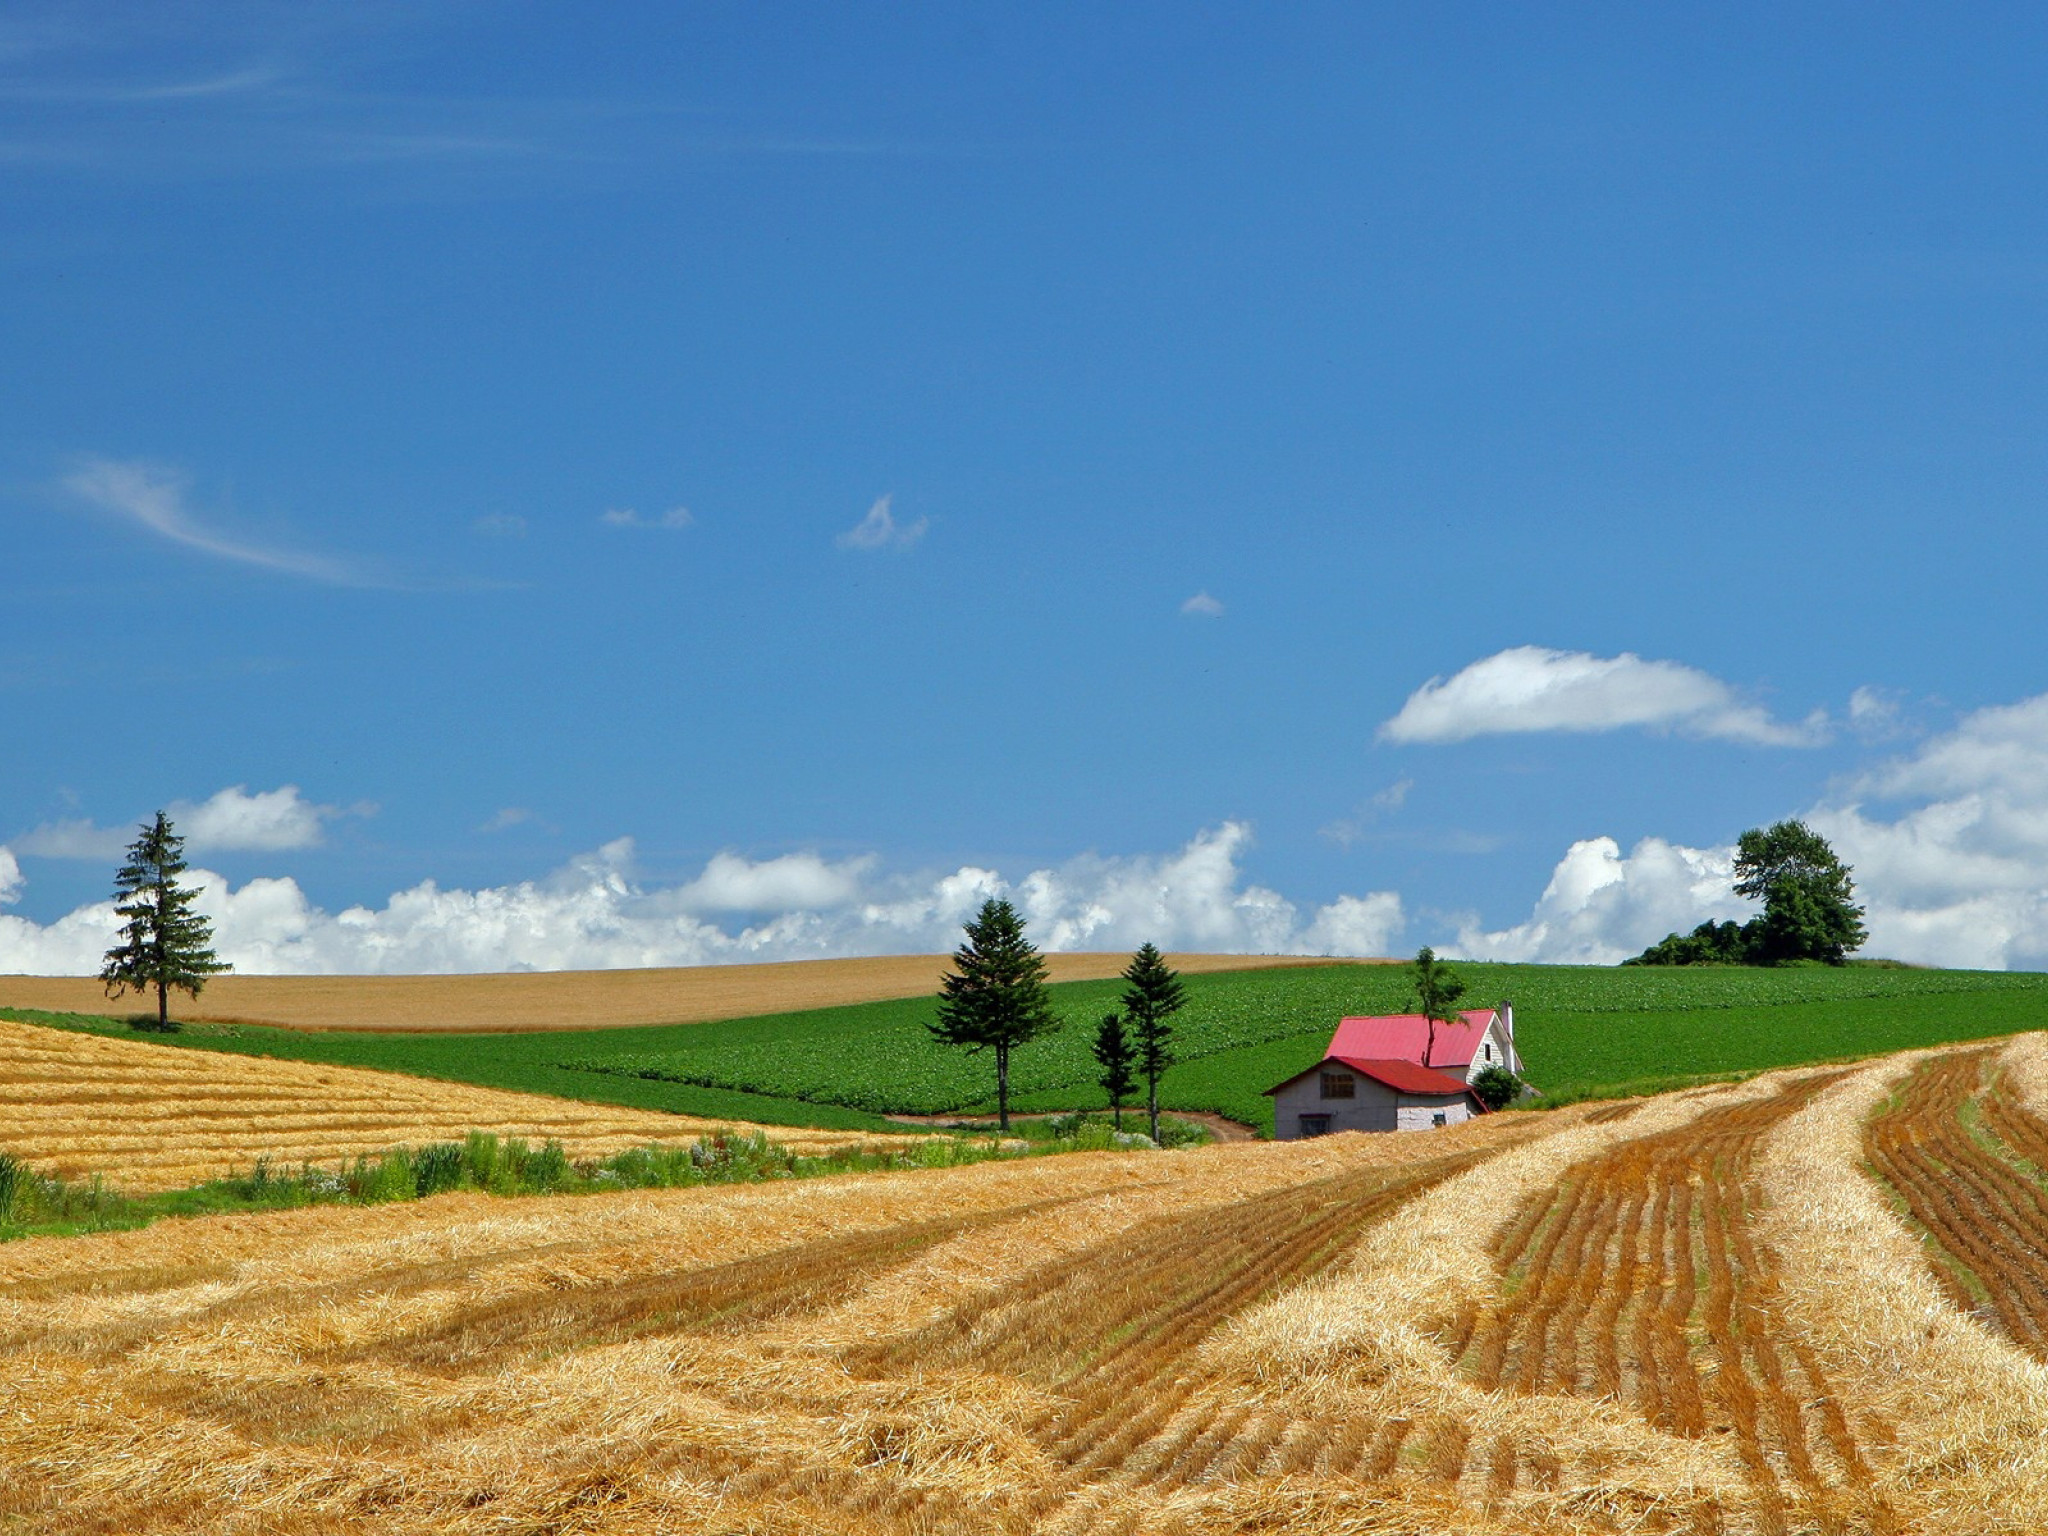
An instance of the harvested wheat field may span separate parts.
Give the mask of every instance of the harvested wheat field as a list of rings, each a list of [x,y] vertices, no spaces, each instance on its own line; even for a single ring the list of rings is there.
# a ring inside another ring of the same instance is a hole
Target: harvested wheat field
[[[571,1158],[600,1157],[633,1145],[691,1141],[716,1127],[712,1121],[426,1080],[393,1073],[182,1050],[0,1021],[0,1147],[41,1171],[72,1178],[94,1175],[134,1194],[184,1186],[249,1169],[260,1156],[286,1165],[329,1164],[394,1147],[460,1139],[472,1129],[562,1144]],[[773,1139],[803,1153],[890,1140],[844,1132],[776,1129]]]
[[[1222,1532],[2022,1532],[2048,1530],[2048,1373],[2041,1356],[2048,1045],[2037,1035],[2000,1047],[1921,1053],[1624,1103],[1490,1118],[1444,1132],[1150,1153],[1081,1154],[940,1170],[579,1198],[497,1200],[483,1196],[164,1223],[140,1232],[18,1242],[0,1249],[0,1527],[53,1532],[830,1532],[850,1536]]]
[[[197,1000],[180,998],[174,1010],[181,1019],[312,1029],[522,1031],[704,1022],[935,994],[950,956],[913,955],[656,969],[403,976],[222,976],[210,980]],[[153,998],[110,1003],[99,980],[83,977],[0,976],[0,1007],[103,1014],[113,1010],[154,1012]],[[1372,963],[1318,958],[1176,953],[1167,957],[1174,968],[1190,974],[1287,966]],[[1053,953],[1045,956],[1051,981],[1102,979],[1117,976],[1131,960],[1126,953]]]

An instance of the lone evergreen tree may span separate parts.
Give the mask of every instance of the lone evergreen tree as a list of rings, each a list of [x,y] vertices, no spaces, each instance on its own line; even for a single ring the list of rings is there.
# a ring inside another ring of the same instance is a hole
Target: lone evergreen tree
[[[99,975],[111,999],[127,989],[157,992],[159,1029],[168,1029],[168,991],[175,987],[196,999],[208,976],[233,969],[213,954],[211,923],[192,908],[198,892],[177,883],[186,870],[182,839],[176,835],[167,816],[159,810],[153,823],[143,825],[116,877],[115,910],[125,920],[117,944],[107,952]]]
[[[1015,1047],[1061,1027],[1045,993],[1046,962],[1023,934],[1023,920],[1007,900],[990,899],[965,927],[967,942],[953,953],[954,970],[942,976],[937,1020],[926,1026],[941,1043],[967,1048],[970,1054],[991,1049],[995,1055],[1000,1129],[1008,1132],[1009,1055]]]
[[[1171,1065],[1172,1018],[1186,1003],[1185,987],[1154,945],[1148,941],[1138,950],[1122,974],[1127,985],[1121,1000],[1137,1049],[1138,1065],[1146,1080],[1149,1132],[1155,1143],[1158,1139],[1158,1082],[1165,1069]]]
[[[1425,945],[1416,956],[1412,980],[1427,1024],[1427,1037],[1423,1065],[1431,1066],[1437,1024],[1457,1023],[1459,1016],[1455,1010],[1466,989],[1465,983],[1436,957],[1432,948]]]
[[[1121,1131],[1121,1110],[1135,1083],[1134,1071],[1135,1052],[1120,1012],[1106,1014],[1098,1025],[1091,1051],[1102,1072],[1098,1081],[1109,1097],[1115,1129]]]

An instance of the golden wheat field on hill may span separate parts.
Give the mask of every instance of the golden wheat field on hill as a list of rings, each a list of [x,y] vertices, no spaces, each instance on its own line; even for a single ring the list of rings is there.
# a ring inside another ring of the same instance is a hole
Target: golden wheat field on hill
[[[520,1031],[704,1022],[935,994],[949,956],[909,955],[668,968],[398,976],[366,975],[275,976],[229,975],[212,978],[196,1000],[179,999],[178,1016],[195,1021],[273,1025],[309,1029]],[[87,1013],[140,1010],[148,999],[110,1002],[101,983],[92,977],[0,976],[0,1007]],[[1167,958],[1185,973],[1360,962],[1308,957],[1176,953]],[[1130,962],[1128,953],[1073,952],[1045,955],[1051,981],[1113,978]]]
[[[688,1142],[717,1129],[759,1130],[668,1114],[427,1080],[389,1072],[191,1051],[0,1021],[0,1147],[40,1172],[70,1178],[98,1176],[111,1185],[135,1193],[181,1187],[248,1170],[262,1157],[285,1166],[336,1163],[396,1146],[458,1140],[472,1130],[560,1143],[571,1158],[592,1158],[650,1143]],[[891,1138],[832,1131],[779,1129],[765,1133],[799,1153],[889,1143]]]
[[[937,1170],[572,1198],[449,1196],[405,1204],[212,1218],[0,1247],[0,1528],[40,1532],[819,1533],[864,1536],[1439,1532],[1982,1533],[2048,1531],[2048,1040],[2028,1037],[1602,1105],[1492,1116],[1444,1131],[1155,1152],[1073,1154]]]

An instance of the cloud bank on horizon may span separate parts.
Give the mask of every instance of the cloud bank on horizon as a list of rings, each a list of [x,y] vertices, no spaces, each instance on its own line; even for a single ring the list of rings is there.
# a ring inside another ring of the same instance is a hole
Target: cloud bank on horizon
[[[217,952],[245,974],[447,973],[688,965],[944,951],[958,944],[961,926],[989,896],[1016,901],[1042,949],[1133,949],[1148,939],[1171,948],[1268,953],[1380,954],[1395,942],[1405,922],[1400,899],[1389,891],[1342,897],[1306,915],[1275,891],[1244,883],[1238,862],[1251,837],[1243,823],[1225,822],[1165,856],[1083,857],[1012,880],[973,865],[939,876],[878,878],[871,857],[834,862],[807,852],[754,862],[728,852],[715,855],[696,879],[679,886],[649,889],[634,880],[632,839],[616,839],[541,880],[478,890],[444,889],[431,880],[395,894],[380,908],[319,909],[291,877],[255,878],[235,888],[218,874],[195,868],[190,879],[203,890],[199,905],[215,922]],[[110,901],[85,905],[47,925],[0,914],[0,973],[89,974],[96,970],[117,926]],[[0,847],[0,903],[18,899],[24,882],[13,852]]]
[[[1085,855],[1014,878],[970,864],[939,875],[888,874],[873,855],[834,861],[806,851],[758,861],[721,851],[686,883],[650,888],[635,880],[631,838],[613,840],[542,879],[468,891],[424,881],[375,906],[325,912],[289,877],[258,877],[236,887],[217,874],[195,870],[222,955],[246,973],[448,972],[679,965],[945,950],[956,944],[961,924],[990,895],[1015,900],[1045,950],[1126,949],[1148,940],[1170,948],[1347,955],[1388,954],[1427,920],[1447,953],[1473,959],[1611,964],[1699,921],[1743,918],[1755,909],[1732,896],[1733,846],[1699,848],[1647,836],[1625,852],[1615,837],[1593,834],[1569,845],[1524,921],[1491,930],[1475,917],[1412,912],[1398,892],[1381,890],[1311,906],[1244,879],[1250,827],[1226,820],[1169,854]],[[1950,730],[1844,780],[1801,812],[1852,866],[1871,934],[1866,952],[1918,963],[1979,968],[2048,967],[2048,694],[1969,713]],[[334,817],[370,811],[310,803],[294,785],[253,793],[239,784],[171,810],[194,850],[282,852],[317,847]],[[87,904],[47,924],[0,913],[0,973],[85,974],[95,970],[115,928],[110,902]],[[118,854],[130,834],[75,820],[42,826],[0,848],[0,906],[18,901],[26,883],[17,855],[98,859]],[[1640,677],[1642,668],[1693,669],[1621,658],[1629,667],[1566,675]],[[1562,730],[1585,729],[1586,709],[1548,706]],[[1397,808],[1411,781],[1380,797]]]
[[[1824,713],[1794,725],[1778,721],[1727,683],[1681,662],[1643,659],[1628,652],[1609,658],[1524,644],[1474,662],[1451,677],[1429,679],[1379,731],[1379,738],[1397,744],[1451,744],[1490,734],[1549,732],[1604,732],[1634,727],[1769,746],[1797,747],[1821,744],[1829,735]]]

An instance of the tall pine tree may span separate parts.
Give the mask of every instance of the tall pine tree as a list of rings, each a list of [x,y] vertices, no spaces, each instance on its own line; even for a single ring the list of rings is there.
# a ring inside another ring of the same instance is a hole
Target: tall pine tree
[[[182,838],[176,835],[167,816],[159,810],[152,824],[144,824],[115,880],[116,913],[126,920],[115,946],[107,952],[100,975],[110,998],[129,988],[140,992],[157,991],[159,1029],[168,1029],[168,991],[174,987],[196,998],[208,977],[233,968],[213,954],[211,923],[193,908],[198,891],[180,885],[177,878],[186,872]]]
[[[1121,1001],[1137,1051],[1139,1068],[1146,1080],[1149,1129],[1155,1143],[1158,1139],[1158,1082],[1165,1069],[1172,1064],[1173,1015],[1185,1005],[1186,988],[1152,943],[1146,942],[1122,973],[1126,986]]]
[[[1137,1059],[1121,1013],[1111,1012],[1101,1019],[1091,1049],[1094,1058],[1102,1070],[1098,1081],[1109,1097],[1115,1129],[1121,1131],[1121,1109],[1135,1084],[1134,1067]]]
[[[1023,934],[1023,920],[1008,901],[990,899],[965,927],[967,941],[953,956],[954,970],[943,975],[936,1022],[926,1025],[937,1040],[975,1052],[991,1049],[995,1057],[1000,1128],[1007,1132],[1010,1053],[1018,1046],[1061,1027],[1045,992],[1046,963]]]

